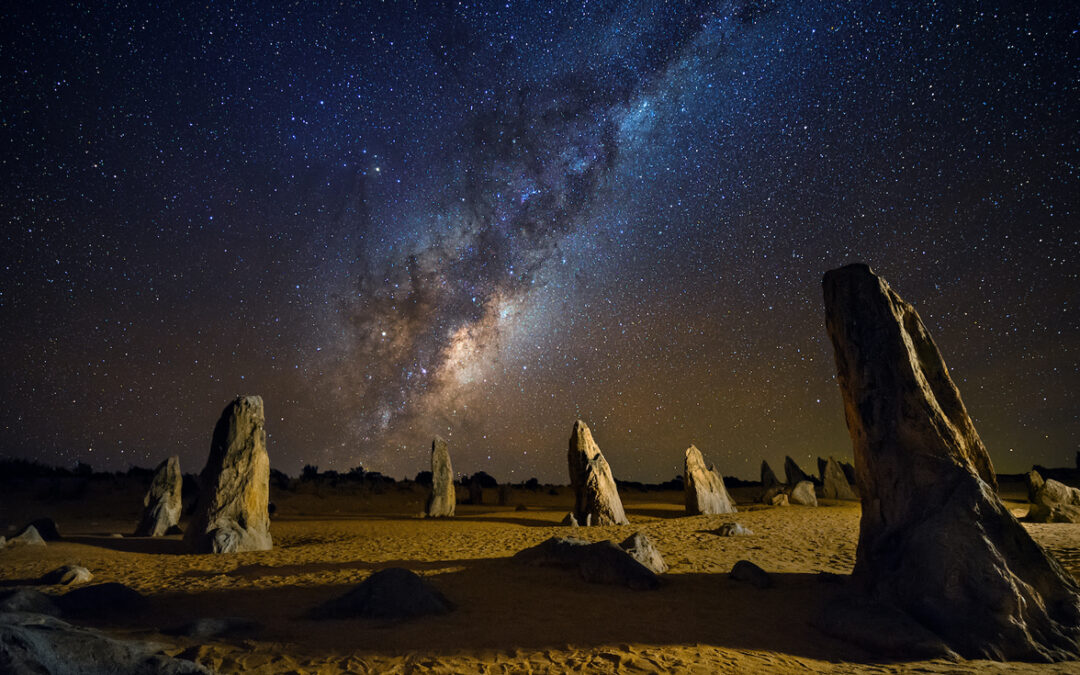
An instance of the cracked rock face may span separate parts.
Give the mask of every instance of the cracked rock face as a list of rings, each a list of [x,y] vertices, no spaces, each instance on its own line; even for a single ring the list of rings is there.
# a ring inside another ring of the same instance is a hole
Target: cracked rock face
[[[570,479],[575,495],[575,506],[572,514],[578,524],[590,526],[609,525],[625,525],[629,524],[609,465],[595,442],[587,425],[579,419],[575,424],[569,441],[568,460]]]
[[[431,455],[432,487],[425,509],[425,514],[429,517],[451,517],[455,515],[456,501],[456,489],[454,484],[451,460],[446,441],[440,437],[436,437],[433,441]]]
[[[269,529],[269,461],[267,451],[263,402],[260,396],[240,396],[226,407],[215,427],[209,457],[200,477],[199,501],[184,539],[189,548],[195,553],[225,553],[272,549],[272,540]]]
[[[848,428],[853,444],[857,487],[862,497],[862,514],[854,575],[861,588],[875,600],[899,608],[967,658],[1050,661],[1080,657],[1080,589],[1068,573],[1033,540],[996,495],[996,480],[988,453],[974,427],[941,356],[916,311],[865,265],[851,265],[826,273],[823,282],[827,330],[832,342]]]
[[[144,510],[134,533],[135,536],[162,536],[178,525],[182,509],[182,501],[181,488],[183,479],[180,470],[178,456],[171,456],[157,467],[149,489],[144,498]]]
[[[1048,479],[1044,481],[1036,471],[1028,473],[1028,483],[1029,499],[1032,503],[1027,516],[1028,521],[1047,523],[1080,523],[1080,489],[1070,487],[1054,479]]]
[[[685,452],[684,477],[684,487],[686,510],[687,515],[711,515],[733,513],[737,511],[733,501],[727,491],[722,478],[714,468],[706,466],[702,454],[695,446],[691,445]]]

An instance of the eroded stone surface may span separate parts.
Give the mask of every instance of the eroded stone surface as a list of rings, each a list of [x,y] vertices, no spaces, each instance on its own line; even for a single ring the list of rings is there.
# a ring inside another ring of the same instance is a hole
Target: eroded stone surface
[[[226,553],[272,549],[268,508],[270,467],[267,451],[263,402],[260,396],[243,396],[236,399],[224,409],[214,430],[209,458],[200,476],[199,500],[184,540],[193,553]]]
[[[454,517],[456,506],[456,489],[453,478],[453,470],[447,444],[443,438],[437,437],[433,440],[431,455],[432,487],[425,509],[425,514],[429,517]]]
[[[144,508],[140,521],[134,532],[134,536],[162,536],[173,531],[178,525],[182,509],[181,487],[183,479],[180,469],[178,456],[174,455],[162,462],[156,469],[149,489],[143,500]]]
[[[997,497],[993,467],[940,354],[915,310],[865,265],[852,265],[827,273],[823,281],[827,329],[833,344],[839,382],[854,450],[857,486],[862,496],[862,515],[854,575],[864,592],[876,600],[897,607],[942,638],[949,647],[965,657],[1004,660],[1062,660],[1080,657],[1080,588],[1061,566],[1036,544]]]
[[[587,425],[579,419],[575,424],[569,441],[568,460],[570,479],[575,495],[575,506],[572,514],[577,523],[582,526],[621,525],[629,524],[609,465],[595,442]]]
[[[734,503],[727,491],[722,478],[714,468],[706,466],[702,454],[695,446],[691,445],[685,452],[684,475],[684,488],[686,511],[687,515],[711,515],[733,513],[737,511]]]

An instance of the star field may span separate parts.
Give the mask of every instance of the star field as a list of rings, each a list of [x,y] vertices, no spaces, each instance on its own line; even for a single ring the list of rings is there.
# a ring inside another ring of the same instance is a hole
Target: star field
[[[401,478],[425,469],[432,435],[445,435],[458,472],[486,471],[502,480],[566,481],[565,446],[575,418],[587,420],[618,478],[656,481],[681,473],[683,450],[692,442],[724,473],[755,479],[762,458],[778,469],[787,453],[811,470],[818,455],[851,455],[819,293],[822,273],[855,260],[868,263],[921,312],[1000,472],[1072,463],[1080,444],[1080,175],[1080,11],[1069,3],[1039,4],[692,2],[501,3],[260,4],[257,10],[234,3],[12,8],[0,51],[0,223],[0,454],[118,471],[178,454],[185,472],[201,468],[217,414],[236,394],[261,393],[266,403],[272,465],[294,475],[307,463],[343,471],[359,464]]]

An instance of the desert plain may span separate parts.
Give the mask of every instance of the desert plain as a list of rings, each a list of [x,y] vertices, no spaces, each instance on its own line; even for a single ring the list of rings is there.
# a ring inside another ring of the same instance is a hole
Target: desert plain
[[[898,660],[828,636],[812,626],[814,616],[854,564],[860,512],[859,502],[820,500],[819,507],[754,505],[758,487],[728,487],[740,510],[736,514],[686,516],[682,491],[624,487],[620,491],[631,525],[571,528],[560,524],[574,501],[569,486],[514,487],[500,507],[494,488],[486,491],[481,505],[459,504],[454,518],[433,519],[421,517],[428,489],[413,482],[292,481],[290,486],[271,485],[273,550],[203,555],[186,553],[181,536],[132,537],[148,480],[125,475],[97,475],[89,479],[40,479],[12,486],[0,497],[0,525],[11,536],[19,525],[39,517],[54,518],[63,538],[43,546],[0,549],[0,588],[29,587],[59,596],[68,588],[37,584],[43,574],[65,564],[83,565],[95,575],[92,583],[121,582],[147,597],[139,609],[100,607],[75,624],[95,627],[114,637],[156,643],[165,654],[187,658],[217,672],[294,673],[473,673],[626,672],[1044,673],[1080,672],[1079,663],[1040,664],[1015,662]],[[512,555],[556,535],[621,541],[637,531],[648,534],[670,567],[657,590],[641,590],[587,583],[570,570],[515,564]],[[306,614],[316,605],[347,592],[376,571],[401,566],[421,575],[456,606],[449,614],[396,622],[361,619],[311,619]],[[1080,573],[1080,524],[1025,524],[1025,528],[1076,578]],[[174,629],[199,618],[236,617],[252,620],[252,626],[213,638],[178,635]],[[738,560],[750,560],[771,574],[774,586],[763,590],[727,576]],[[1002,477],[1000,494],[1015,515],[1024,516],[1028,506],[1023,482]],[[719,536],[716,528],[735,521],[754,532],[745,536]],[[73,495],[63,481],[82,481]]]

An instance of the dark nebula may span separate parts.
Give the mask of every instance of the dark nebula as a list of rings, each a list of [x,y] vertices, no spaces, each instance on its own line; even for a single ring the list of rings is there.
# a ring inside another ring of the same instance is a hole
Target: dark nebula
[[[619,478],[661,481],[681,472],[683,451],[692,442],[724,473],[756,478],[759,461],[851,455],[819,296],[822,273],[852,261],[866,261],[917,308],[938,343],[999,472],[1071,463],[1080,445],[1080,91],[1080,9],[1069,3],[920,3],[652,2],[514,3],[411,3],[142,5],[24,3],[9,10],[0,56],[0,213],[0,454],[118,471],[179,453],[184,471],[201,468],[219,411],[237,394],[258,393],[266,400],[271,461],[280,470],[366,468],[406,478],[425,468],[431,437],[446,435],[458,472],[565,482],[565,442],[576,417],[586,419]]]

